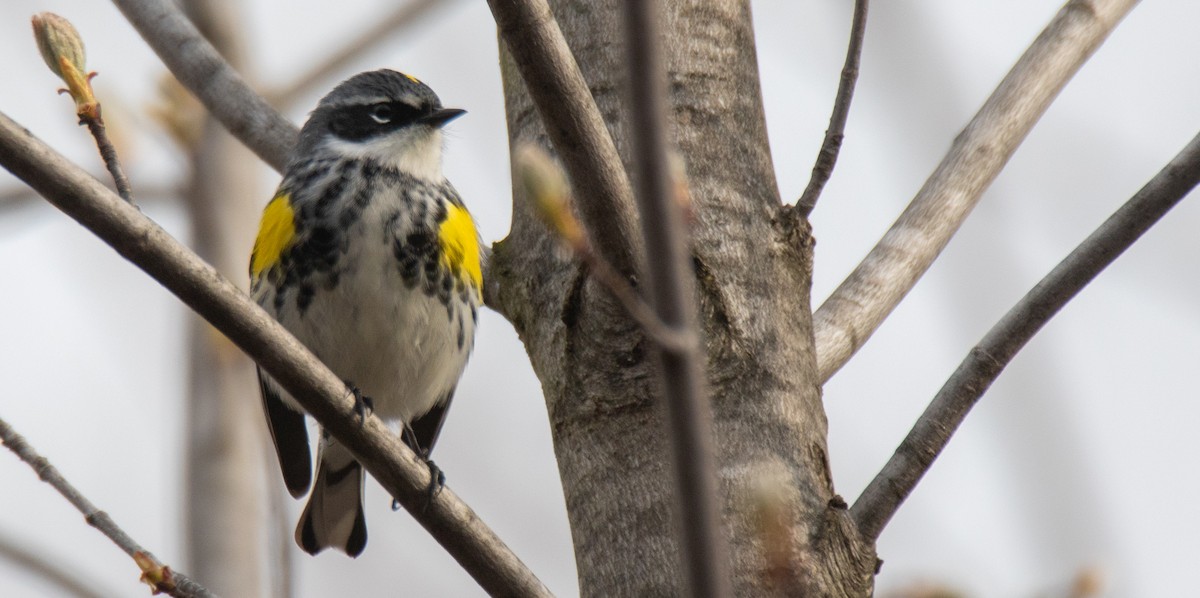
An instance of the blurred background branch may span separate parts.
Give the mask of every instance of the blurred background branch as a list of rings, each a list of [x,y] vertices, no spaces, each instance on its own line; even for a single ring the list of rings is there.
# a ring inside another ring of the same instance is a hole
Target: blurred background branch
[[[63,558],[60,554],[53,557],[37,554],[27,545],[6,534],[0,533],[0,559],[5,559],[16,565],[28,575],[39,578],[66,595],[82,598],[103,598],[117,595],[113,592],[96,589],[102,585],[95,580],[86,579],[83,574],[61,564]]]
[[[292,105],[304,96],[331,87],[329,80],[336,76],[344,76],[350,68],[362,55],[408,28],[418,26],[436,9],[457,0],[408,0],[380,18],[369,23],[362,32],[334,50],[322,56],[317,64],[309,67],[289,82],[263,94],[271,104],[282,108]]]
[[[112,0],[179,81],[201,100],[211,113],[236,137],[275,170],[282,171],[299,130],[248,86],[243,78],[200,33],[192,22],[171,2],[157,2],[153,0]]]
[[[289,569],[290,552],[278,552],[279,540],[270,536],[291,536],[263,514],[286,509],[269,490],[279,479],[265,454],[269,452],[253,363],[223,335],[194,313],[189,319],[189,387],[184,404],[186,531],[190,570],[220,594],[228,596],[270,595]],[[191,227],[191,247],[216,271],[242,289],[248,288],[247,261],[266,190],[260,188],[258,160],[196,102],[178,101],[166,109],[187,113],[174,115],[179,119],[197,122],[199,134],[183,147],[191,171],[182,197]],[[249,80],[239,2],[220,0],[187,0],[181,4],[191,21],[228,63]],[[285,572],[272,577],[271,571]]]

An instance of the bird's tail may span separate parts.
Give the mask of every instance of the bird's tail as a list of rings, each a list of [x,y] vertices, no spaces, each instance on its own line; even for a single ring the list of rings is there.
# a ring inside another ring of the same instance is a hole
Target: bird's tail
[[[363,469],[346,448],[332,438],[327,438],[321,443],[317,476],[310,498],[298,524],[295,534],[296,542],[307,552],[314,555],[328,547],[340,549],[352,557],[357,557],[364,549],[367,537],[362,501]]]

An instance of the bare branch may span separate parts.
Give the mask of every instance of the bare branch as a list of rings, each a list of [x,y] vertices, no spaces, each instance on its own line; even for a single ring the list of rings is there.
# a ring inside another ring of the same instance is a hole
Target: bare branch
[[[685,334],[699,336],[687,238],[669,162],[666,122],[666,78],[659,45],[658,2],[627,0],[625,4],[630,80],[630,139],[637,171],[637,197],[642,219],[643,240],[647,252],[646,287],[659,319],[667,326]],[[678,348],[656,345],[661,368],[667,431],[670,436],[679,510],[680,548],[690,596],[717,598],[733,596],[728,559],[717,496],[711,408],[704,376],[704,355],[699,341]]]
[[[796,205],[796,210],[806,218],[811,213],[825,185],[832,174],[842,143],[849,110],[858,76],[868,9],[868,0],[856,0],[852,21],[849,45],[828,127],[808,184]]]
[[[330,77],[344,70],[362,54],[371,48],[388,39],[399,31],[417,22],[434,8],[447,2],[444,0],[412,0],[395,8],[389,14],[377,19],[372,18],[372,24],[343,46],[323,57],[321,62],[311,68],[291,82],[278,89],[264,94],[271,103],[277,106],[285,106],[294,102],[301,96],[312,91]]]
[[[397,498],[487,592],[501,595],[549,596],[548,590],[456,494],[446,489],[433,500],[428,500],[429,468],[376,417],[360,418],[344,383],[240,290],[133,207],[123,201],[0,112],[0,163],[169,289],[249,355],[278,382],[339,441],[343,443],[392,496]]]
[[[1137,0],[1071,0],[1064,6],[1023,55],[955,141],[945,157],[910,204],[870,253],[814,314],[814,327],[820,381],[827,381],[861,347],[930,266],[1018,146],[1068,80],[1137,2]]]
[[[100,591],[93,588],[94,583],[80,578],[76,572],[61,565],[59,559],[46,557],[35,553],[25,546],[4,535],[0,535],[0,558],[10,561],[30,575],[34,576],[52,585],[66,594],[80,598],[102,598],[115,595],[115,593]]]
[[[863,536],[872,540],[876,538],[946,445],[969,411],[1021,348],[1068,302],[1194,188],[1200,181],[1200,135],[1196,136],[1173,160],[1064,259],[1004,316],[971,351],[935,397],[892,457],[852,507],[851,512]]]
[[[228,130],[275,170],[282,172],[299,130],[248,86],[242,78],[220,55],[173,2],[149,0],[112,0],[180,82],[191,91]]]
[[[637,261],[636,220],[630,183],[613,141],[588,87],[545,0],[488,0],[505,46],[511,54],[555,148],[572,182],[582,218],[601,255],[625,275],[635,273]]]
[[[155,593],[163,592],[176,597],[190,597],[213,598],[212,593],[186,576],[163,565],[151,554],[125,533],[105,512],[100,510],[66,480],[50,462],[39,454],[4,420],[0,418],[0,441],[36,472],[40,479],[51,485],[83,515],[87,523],[101,532],[137,562],[143,572],[142,581],[151,585]],[[133,207],[123,204],[126,208],[136,211]]]

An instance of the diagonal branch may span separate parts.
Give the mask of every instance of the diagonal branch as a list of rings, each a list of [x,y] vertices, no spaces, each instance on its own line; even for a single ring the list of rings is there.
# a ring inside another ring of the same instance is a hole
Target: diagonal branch
[[[365,52],[371,48],[388,39],[398,31],[417,22],[440,5],[447,4],[446,0],[410,0],[395,8],[389,13],[380,18],[373,18],[371,24],[354,38],[338,49],[322,57],[317,65],[310,67],[299,77],[277,89],[264,94],[273,105],[286,106],[311,91],[330,77],[344,70]]]
[[[1004,316],[971,351],[936,396],[892,457],[852,507],[851,512],[863,536],[872,540],[876,538],[944,448],[967,414],[1021,348],[1069,301],[1200,183],[1200,135],[1197,135],[1173,160],[1064,259]]]
[[[813,210],[825,185],[832,174],[842,144],[850,106],[859,72],[868,8],[868,0],[855,0],[849,45],[828,127],[808,184],[794,208],[802,215],[807,217]]]
[[[1059,91],[1120,21],[1137,4],[1137,0],[1070,0],[1045,28],[958,137],[933,174],[882,239],[814,314],[814,329],[820,381],[827,381],[868,339],[932,264],[987,188]]]
[[[298,133],[297,127],[285,118],[247,85],[240,75],[229,65],[172,1],[161,0],[112,0],[180,82],[191,91],[228,130],[275,170],[282,171]]]
[[[211,592],[182,573],[177,572],[162,564],[115,523],[107,513],[99,509],[77,489],[65,479],[51,463],[35,451],[32,446],[5,421],[0,418],[0,441],[36,472],[39,478],[53,487],[84,516],[87,523],[101,532],[133,559],[143,571],[142,580],[153,588],[155,594],[163,592],[176,597],[199,598],[210,598],[214,596]]]
[[[488,593],[505,595],[549,596],[547,589],[465,503],[448,490],[428,500],[429,468],[375,416],[361,420],[343,382],[240,290],[150,220],[0,112],[0,163],[169,289],[249,355],[299,401],[302,407],[322,424],[323,429],[345,445],[390,494],[403,505]]]
[[[638,240],[633,197],[628,177],[610,134],[570,50],[545,0],[488,0],[502,39],[515,62],[531,98],[571,181],[583,221],[602,256],[626,276],[636,272]]]

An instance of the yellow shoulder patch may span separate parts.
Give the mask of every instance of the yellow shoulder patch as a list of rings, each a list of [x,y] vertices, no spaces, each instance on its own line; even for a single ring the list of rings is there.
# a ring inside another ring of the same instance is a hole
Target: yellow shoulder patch
[[[264,210],[258,235],[252,252],[250,273],[252,280],[257,280],[263,272],[277,264],[282,254],[291,244],[295,236],[294,210],[290,204],[290,197],[285,193],[280,193],[269,202]]]
[[[472,218],[464,207],[451,204],[448,208],[447,218],[440,224],[438,232],[439,245],[441,249],[443,263],[466,282],[481,296],[482,288],[482,277],[478,234]]]

